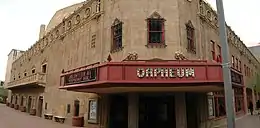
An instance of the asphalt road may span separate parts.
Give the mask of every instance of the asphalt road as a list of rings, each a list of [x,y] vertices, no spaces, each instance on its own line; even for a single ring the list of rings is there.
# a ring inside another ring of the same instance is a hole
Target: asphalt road
[[[43,118],[38,117],[34,116],[30,116],[29,114],[21,112],[12,108],[6,107],[5,104],[0,104],[0,128],[74,128],[74,127],[64,124],[60,124],[53,121],[43,119]]]

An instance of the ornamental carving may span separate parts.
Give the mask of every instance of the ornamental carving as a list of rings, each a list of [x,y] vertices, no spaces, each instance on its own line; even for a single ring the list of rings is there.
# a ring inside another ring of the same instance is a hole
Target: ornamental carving
[[[209,9],[207,12],[207,17],[210,21],[211,19],[211,13]]]
[[[56,30],[56,38],[58,38],[60,34],[59,30]]]
[[[67,24],[68,29],[71,29],[72,25],[71,26],[71,21],[68,21],[68,26]]]
[[[131,53],[130,51],[128,54],[128,56],[123,60],[138,60],[138,54],[135,52]]]
[[[90,8],[86,8],[84,18],[86,18],[90,17],[91,12],[91,8],[89,7]]]
[[[81,19],[80,20],[80,15],[77,15],[76,18],[76,24],[79,24]]]
[[[48,38],[47,36],[44,40],[44,43],[46,47],[48,44]]]
[[[65,28],[66,24],[64,20],[62,23],[62,35],[65,31]]]
[[[156,11],[152,13],[148,18],[151,19],[163,19],[158,12],[156,12]]]
[[[53,34],[51,34],[50,37],[50,42],[52,42],[54,38]]]
[[[187,59],[182,52],[178,51],[176,53],[175,51],[175,56],[174,56],[176,60],[187,60]]]

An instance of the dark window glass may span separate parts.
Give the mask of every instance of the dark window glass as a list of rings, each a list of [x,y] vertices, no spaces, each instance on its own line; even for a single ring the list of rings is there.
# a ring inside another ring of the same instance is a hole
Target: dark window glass
[[[164,43],[164,20],[158,19],[149,19],[148,22],[148,34],[149,40],[148,38],[149,42],[147,43]]]

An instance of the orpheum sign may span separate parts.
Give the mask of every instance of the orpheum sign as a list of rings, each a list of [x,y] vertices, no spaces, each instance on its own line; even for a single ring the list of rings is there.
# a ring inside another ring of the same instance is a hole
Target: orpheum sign
[[[137,68],[137,77],[141,78],[148,77],[152,78],[154,77],[171,78],[182,78],[186,77],[187,78],[191,77],[195,77],[195,72],[194,68],[176,68],[172,67],[174,68]]]
[[[65,85],[79,84],[84,83],[92,82],[97,80],[97,68],[90,68],[92,69],[88,69],[81,71],[66,75],[65,76]]]

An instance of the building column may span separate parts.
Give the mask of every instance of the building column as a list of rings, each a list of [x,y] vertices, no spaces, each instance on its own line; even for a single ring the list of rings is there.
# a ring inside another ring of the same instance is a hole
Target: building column
[[[8,90],[8,98],[7,102],[11,103],[12,91],[10,90]]]
[[[252,98],[253,108],[256,109],[256,102],[255,91],[256,90],[252,89]]]
[[[244,85],[243,90],[243,94],[244,98],[243,96],[244,100],[244,111],[246,115],[248,112],[248,106],[247,101],[248,103],[247,98],[247,89]]]
[[[128,128],[138,128],[139,112],[138,113],[139,109],[139,99],[138,94],[134,93],[130,93],[129,95],[128,93]]]
[[[187,124],[186,111],[186,103],[185,94],[184,92],[182,93],[176,93],[175,96],[175,105],[176,125],[177,128],[187,128]]]

